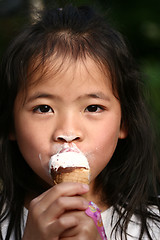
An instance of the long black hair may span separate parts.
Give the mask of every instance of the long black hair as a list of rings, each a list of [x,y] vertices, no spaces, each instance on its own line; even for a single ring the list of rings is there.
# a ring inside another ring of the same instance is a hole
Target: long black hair
[[[150,125],[149,116],[146,109],[142,88],[143,84],[139,72],[124,40],[120,33],[112,28],[106,21],[107,20],[97,15],[90,7],[74,7],[70,5],[62,9],[56,9],[44,10],[39,17],[38,21],[25,28],[11,44],[8,49],[3,59],[1,67],[0,84],[0,160],[1,164],[0,171],[0,175],[3,185],[1,192],[0,203],[0,224],[3,224],[4,219],[8,217],[10,218],[6,239],[9,239],[12,231],[14,231],[15,239],[19,240],[22,236],[21,230],[24,201],[26,191],[35,191],[44,192],[37,183],[33,184],[35,175],[23,158],[15,141],[10,141],[9,136],[14,129],[13,113],[14,101],[20,89],[24,89],[24,93],[29,81],[30,75],[42,67],[45,69],[47,60],[52,56],[53,68],[55,59],[60,56],[64,62],[67,57],[74,60],[83,59],[88,56],[94,60],[101,69],[109,70],[113,91],[120,101],[122,113],[122,120],[121,124],[127,129],[128,134],[126,139],[119,140],[114,155],[109,163],[96,179],[95,190],[99,192],[103,201],[107,204],[114,207],[119,216],[115,229],[121,229],[121,234],[126,232],[127,227],[132,214],[138,214],[141,224],[141,231],[139,237],[141,240],[144,232],[148,234],[148,239],[152,239],[147,226],[147,218],[160,222],[160,217],[157,215],[148,211],[148,205],[155,204],[159,207],[159,203],[157,189],[157,183],[158,177],[155,153]],[[32,71],[30,67],[32,64]]]

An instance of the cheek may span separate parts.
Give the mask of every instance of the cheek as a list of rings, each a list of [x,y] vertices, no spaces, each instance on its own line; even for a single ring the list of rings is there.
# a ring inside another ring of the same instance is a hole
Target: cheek
[[[40,138],[38,141],[38,136],[34,130],[28,125],[24,122],[23,124],[21,123],[17,123],[15,127],[16,139],[21,151],[29,154],[36,152],[37,149],[39,144]]]
[[[105,123],[103,124],[98,128],[92,129],[92,133],[91,142],[93,151],[96,152],[104,154],[104,155],[109,153],[113,153],[117,144],[117,143],[119,136],[119,125],[115,123],[112,122],[112,124]]]
[[[47,142],[43,133],[43,137],[42,135],[38,128],[36,132],[36,128],[29,128],[24,124],[19,124],[19,127],[18,124],[15,128],[16,132],[16,140],[19,147],[19,149],[25,160],[28,164],[37,174],[41,176],[45,171],[45,176],[48,171],[48,147]],[[41,159],[41,155],[43,155],[43,159]]]
[[[27,115],[23,116],[23,112],[20,118],[20,115],[18,119],[15,119],[15,138],[17,141],[21,151],[25,153],[30,155],[33,154],[34,156],[40,153],[40,149],[42,151],[46,146],[45,147],[46,141],[46,131],[44,131],[42,126],[36,122],[35,123],[30,116],[30,119]]]
[[[24,158],[27,163],[30,167],[36,174],[37,175],[46,182],[50,184],[51,184],[51,178],[50,178],[48,166],[49,158],[47,151],[43,142],[44,141],[39,141],[38,137],[30,138],[29,133],[26,137],[26,135],[21,136],[17,141],[19,146],[20,151]]]
[[[119,132],[119,129],[115,126],[109,128],[104,126],[104,127],[100,129],[95,133],[97,134],[92,137],[92,143],[91,152],[88,153],[88,157],[91,169],[91,173],[93,179],[94,178],[103,170],[110,160],[114,152],[117,145]]]

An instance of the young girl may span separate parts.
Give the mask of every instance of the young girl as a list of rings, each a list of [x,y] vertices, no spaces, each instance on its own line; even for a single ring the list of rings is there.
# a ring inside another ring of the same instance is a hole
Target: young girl
[[[70,239],[96,240],[101,239],[93,219],[85,213],[90,201],[94,202],[100,208],[106,235],[108,240],[159,239],[160,233],[160,205],[157,190],[158,173],[149,119],[142,95],[142,85],[138,71],[121,35],[107,24],[105,20],[96,14],[89,7],[81,7],[77,8],[70,6],[63,9],[55,9],[44,11],[38,21],[27,28],[12,42],[2,62],[0,81],[0,159],[1,163],[0,174],[2,185],[0,200],[0,219],[1,239],[45,240]],[[78,183],[62,183],[54,186],[48,171],[48,164],[51,156],[57,152],[65,144],[69,147],[74,144],[87,156],[91,171],[90,186]]]

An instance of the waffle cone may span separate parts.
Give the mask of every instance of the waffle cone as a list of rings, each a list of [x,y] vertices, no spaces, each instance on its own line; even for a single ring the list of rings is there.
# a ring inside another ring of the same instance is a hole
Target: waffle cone
[[[77,182],[87,184],[89,184],[89,171],[90,173],[89,169],[81,168],[75,168],[75,169],[69,172],[58,173],[58,171],[56,175],[52,174],[52,177],[54,184],[58,184],[62,182]]]

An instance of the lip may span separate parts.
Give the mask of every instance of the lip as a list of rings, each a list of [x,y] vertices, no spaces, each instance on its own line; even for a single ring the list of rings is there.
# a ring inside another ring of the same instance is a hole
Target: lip
[[[75,152],[79,153],[80,152],[76,150],[78,149],[68,148],[64,148],[66,149],[62,149],[59,153],[70,152]]]
[[[72,146],[67,145],[69,144],[65,145],[65,143],[62,148],[59,152],[59,153],[70,152],[75,152],[80,153],[81,151],[77,148],[76,144],[73,145],[72,143]],[[74,145],[75,145],[75,146],[74,147]]]
[[[52,156],[59,153],[70,152],[74,152],[81,153],[80,149],[79,149],[75,143],[63,143],[65,144],[58,145],[54,145],[53,148],[54,152],[53,150],[53,154],[50,155]]]

